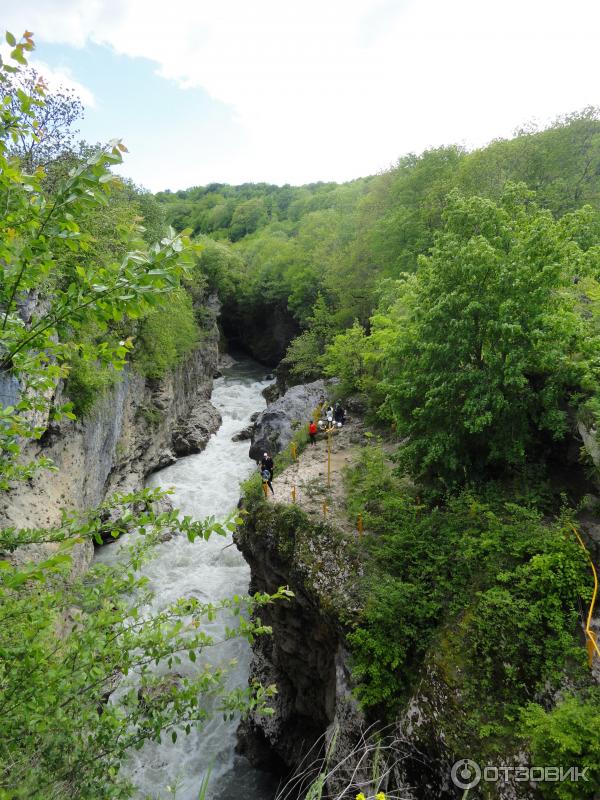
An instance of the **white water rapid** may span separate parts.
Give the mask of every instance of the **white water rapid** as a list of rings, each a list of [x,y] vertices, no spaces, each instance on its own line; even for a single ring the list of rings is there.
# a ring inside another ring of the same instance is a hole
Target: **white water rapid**
[[[223,422],[202,453],[183,458],[150,477],[148,486],[174,489],[172,501],[182,512],[196,518],[214,516],[224,519],[236,506],[240,492],[240,483],[250,475],[255,466],[248,456],[249,441],[232,442],[232,436],[248,425],[252,414],[266,406],[261,392],[269,383],[264,379],[265,371],[252,362],[240,361],[215,381],[211,400],[221,413]],[[212,767],[208,800],[271,800],[276,790],[271,777],[252,769],[246,761],[234,754],[237,721],[224,722],[222,716],[216,715],[199,731],[194,731],[188,736],[180,735],[175,745],[167,735],[161,744],[147,744],[138,753],[133,753],[125,771],[138,789],[137,798],[164,800],[173,797],[174,787],[176,800],[197,800],[202,776]],[[159,609],[182,596],[194,596],[206,602],[248,592],[249,569],[235,546],[227,547],[232,538],[214,535],[208,542],[198,541],[190,545],[185,537],[177,537],[160,545],[156,557],[143,568],[154,594],[153,607]],[[229,673],[229,687],[247,686],[250,651],[246,642],[233,640],[211,652],[209,658],[212,663],[226,663],[235,657],[237,664]],[[117,560],[119,543],[101,549],[99,558],[106,563]],[[209,630],[218,640],[227,620],[213,622]],[[200,659],[197,666],[190,663],[176,669],[192,671],[200,666]]]

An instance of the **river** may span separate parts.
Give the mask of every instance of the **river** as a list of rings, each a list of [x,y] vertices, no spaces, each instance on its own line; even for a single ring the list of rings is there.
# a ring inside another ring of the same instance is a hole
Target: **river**
[[[231,437],[249,424],[253,413],[266,407],[261,392],[267,385],[264,368],[242,359],[216,379],[211,400],[222,415],[222,425],[202,453],[180,459],[174,464],[152,475],[148,481],[150,487],[173,488],[172,502],[185,514],[198,518],[212,515],[222,519],[235,508],[239,498],[241,482],[250,475],[255,466],[248,456],[249,441],[233,442]],[[137,798],[196,800],[203,775],[212,767],[208,799],[213,800],[272,800],[276,788],[272,777],[251,768],[247,761],[234,753],[237,721],[224,722],[221,715],[216,715],[200,730],[179,738],[174,745],[168,735],[161,744],[149,743],[133,755],[124,770],[137,787]],[[154,592],[153,609],[159,609],[181,596],[194,596],[206,602],[248,592],[249,568],[235,546],[227,547],[232,537],[214,536],[207,542],[200,541],[190,544],[185,537],[177,537],[160,545],[155,559],[143,568]],[[247,685],[250,654],[249,646],[241,640],[232,640],[209,655],[211,660],[226,663],[235,657],[237,664],[229,673],[229,688]],[[118,558],[119,542],[100,551],[100,559],[106,563]],[[218,639],[227,619],[211,624],[210,631]],[[199,668],[200,660],[196,667],[190,663],[185,668],[190,671]]]

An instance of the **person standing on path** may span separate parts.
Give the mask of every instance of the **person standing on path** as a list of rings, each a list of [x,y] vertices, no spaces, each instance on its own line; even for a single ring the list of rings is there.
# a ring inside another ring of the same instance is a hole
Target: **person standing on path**
[[[333,406],[330,405],[327,410],[326,415],[328,426],[330,429],[333,425],[333,419],[334,411]]]
[[[274,467],[274,463],[272,457],[266,452],[264,452],[260,464],[261,471],[266,469],[270,472],[271,478],[273,477]]]
[[[308,429],[311,445],[316,445],[316,440],[315,438],[318,430],[317,426],[312,419],[309,424],[309,428]]]
[[[274,489],[273,491],[272,481],[274,469],[274,463],[272,457],[266,452],[264,452],[260,465],[261,474],[264,482],[266,482],[272,493],[274,496]]]
[[[271,492],[274,497],[274,490],[272,484],[271,477],[271,473],[266,469],[261,470],[261,475],[263,483],[263,489],[266,494],[266,490],[264,490],[265,483],[271,491]]]

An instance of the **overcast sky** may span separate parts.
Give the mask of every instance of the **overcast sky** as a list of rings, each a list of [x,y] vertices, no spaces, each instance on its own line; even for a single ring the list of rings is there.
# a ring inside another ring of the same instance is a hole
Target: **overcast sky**
[[[600,103],[598,47],[600,0],[291,0],[19,0],[1,0],[3,25],[17,35],[27,28],[34,31],[37,48],[31,61],[54,80],[75,85],[87,106],[82,132],[90,142],[120,136],[130,150],[124,172],[151,190],[176,189],[211,182],[263,181],[296,184],[319,180],[345,180],[377,172],[395,162],[404,153],[455,142],[472,147],[510,133],[531,118],[544,123],[557,115]]]

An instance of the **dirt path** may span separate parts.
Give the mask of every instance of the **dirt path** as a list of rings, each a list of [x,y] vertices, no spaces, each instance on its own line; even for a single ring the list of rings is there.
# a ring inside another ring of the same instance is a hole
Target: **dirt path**
[[[276,502],[289,504],[293,502],[292,489],[296,489],[296,503],[308,514],[315,519],[326,517],[337,527],[347,530],[354,530],[354,524],[346,516],[343,471],[354,462],[359,446],[364,443],[365,428],[362,421],[349,419],[344,426],[331,436],[331,480],[328,488],[328,457],[327,436],[320,434],[315,445],[308,444],[296,462],[288,467],[273,479]],[[324,502],[326,506],[326,515],[323,510]]]

